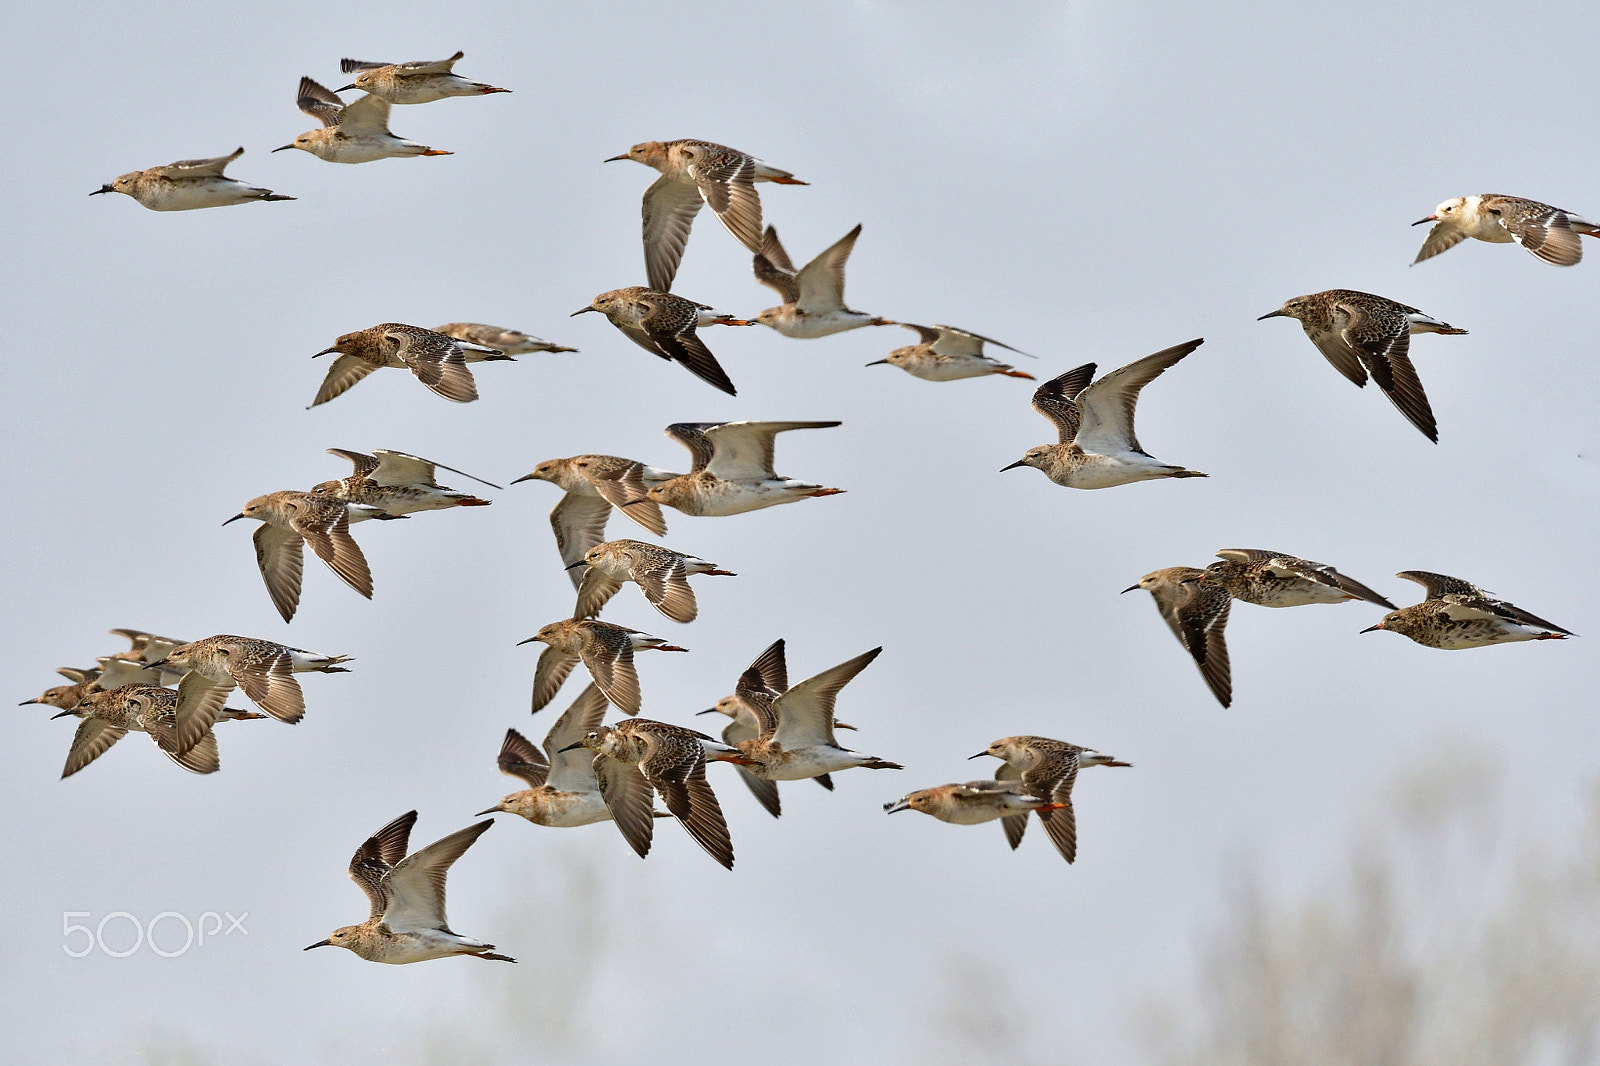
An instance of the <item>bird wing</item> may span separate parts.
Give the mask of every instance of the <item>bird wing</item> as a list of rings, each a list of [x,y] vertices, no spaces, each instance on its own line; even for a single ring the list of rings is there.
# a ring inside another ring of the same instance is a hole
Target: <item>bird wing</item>
[[[647,750],[639,769],[660,794],[667,809],[705,850],[722,865],[731,869],[733,862],[732,844],[720,806],[706,778],[705,757],[698,741],[692,737],[663,737],[647,734]]]
[[[339,126],[342,131],[352,136],[384,135],[389,133],[388,126],[390,102],[368,92],[344,107]]]
[[[982,356],[984,344],[991,344],[1022,355],[1028,354],[996,340],[956,327],[945,325],[936,325],[937,336],[933,341],[933,350],[936,354],[967,355]]]
[[[324,127],[332,127],[340,125],[342,113],[346,110],[343,101],[334,93],[311,78],[303,76],[298,86],[296,103],[299,110],[321,122]]]
[[[371,905],[371,917],[380,917],[386,908],[387,892],[383,882],[384,876],[405,857],[410,832],[418,816],[415,809],[391,821],[366,840],[355,853],[348,868],[349,875],[367,896]]]
[[[1358,387],[1364,387],[1367,380],[1367,372],[1359,353],[1349,340],[1344,329],[1315,327],[1307,323],[1301,323],[1307,336],[1335,369]],[[1360,314],[1359,309],[1348,305],[1341,305],[1341,309],[1353,317]]]
[[[1204,339],[1197,339],[1158,352],[1113,371],[1084,389],[1076,398],[1082,420],[1075,440],[1086,452],[1115,455],[1130,450],[1143,453],[1134,431],[1135,406],[1141,389],[1200,346]]]
[[[177,700],[174,718],[174,749],[184,753],[201,741],[221,715],[228,696],[236,686],[233,681],[215,682],[192,670],[183,676],[177,688]]]
[[[263,523],[256,531],[253,537],[259,569],[272,600],[285,622],[291,621],[295,614],[301,593],[303,566],[303,538],[296,533]]]
[[[1514,197],[1491,197],[1485,205],[1486,210],[1498,217],[1501,225],[1520,245],[1540,259],[1555,265],[1570,266],[1579,262],[1582,256],[1581,237],[1570,225],[1568,213],[1546,204]]]
[[[554,724],[544,740],[544,749],[548,753],[549,771],[546,782],[550,787],[566,791],[586,791],[596,789],[592,752],[580,747],[564,753],[563,748],[576,743],[588,733],[599,728],[609,704],[604,694],[591,683]]]
[[[199,774],[216,773],[220,768],[220,757],[214,733],[208,730],[193,744],[179,751],[176,733],[170,718],[145,717],[143,723],[152,740],[163,753],[176,764],[188,771]]]
[[[749,667],[741,679],[742,686],[747,678],[758,679],[761,687],[775,697],[785,692],[788,688],[786,665],[785,642],[781,637],[766,648]]]
[[[777,782],[757,776],[742,766],[735,766],[741,779],[763,808],[775,818],[781,817],[781,802]]]
[[[859,224],[841,239],[806,264],[795,277],[800,294],[794,302],[800,311],[815,314],[824,314],[844,309],[845,265],[863,226]]]
[[[580,659],[547,646],[537,662],[533,683],[532,712],[537,712],[552,700]]]
[[[574,567],[567,571],[575,587],[581,589],[585,572],[573,566],[582,561],[588,550],[604,541],[604,530],[613,506],[604,499],[569,491],[550,513],[550,520],[562,562],[568,567]]]
[[[664,432],[687,448],[691,452],[692,462],[690,473],[694,473],[706,468],[711,461],[716,450],[712,440],[708,435],[709,431],[726,423],[676,423],[668,426]]]
[[[494,822],[488,819],[448,835],[405,858],[382,878],[388,904],[383,913],[383,922],[394,933],[439,929],[447,927],[446,906],[446,881],[449,868]]]
[[[1396,313],[1384,319],[1370,314],[1356,305],[1344,305],[1349,320],[1341,334],[1347,345],[1358,355],[1374,381],[1403,415],[1430,440],[1437,442],[1437,424],[1419,378],[1409,356],[1409,323],[1403,314]],[[1336,367],[1340,366],[1330,354],[1329,359]]]
[[[596,618],[607,602],[621,589],[623,582],[608,575],[593,567],[589,567],[584,570],[579,586],[573,618]]]
[[[127,729],[98,718],[90,717],[82,720],[76,731],[61,775],[63,779],[76,773],[100,756],[127,733]]]
[[[457,402],[471,402],[478,398],[475,381],[465,362],[464,353],[457,342],[450,338],[427,331],[394,330],[383,335],[385,343],[421,383],[439,395]]]
[[[245,152],[243,147],[238,147],[232,154],[215,158],[178,161],[158,168],[153,168],[160,176],[175,179],[212,177],[221,177],[226,166]]]
[[[507,731],[495,763],[501,773],[521,779],[530,788],[537,788],[545,783],[551,768],[545,753],[512,727]]]
[[[792,277],[797,271],[780,240],[774,227],[768,225],[764,231],[759,254],[766,258],[770,265]]]
[[[312,407],[325,403],[348,390],[365,377],[377,369],[375,365],[357,356],[342,353],[332,363],[311,405]]]
[[[584,641],[582,659],[593,680],[610,702],[625,714],[638,715],[641,704],[641,695],[638,677],[633,661],[633,648],[625,633],[605,631],[606,636],[616,638],[599,641]]]
[[[276,719],[290,723],[298,722],[304,717],[305,707],[302,691],[292,672],[293,661],[286,652],[275,656],[243,661],[236,656],[229,660],[229,672],[247,698]]]
[[[322,561],[353,589],[368,599],[372,598],[373,588],[370,570],[361,549],[350,535],[348,507],[342,505],[299,512],[291,516],[292,530],[300,535]]]
[[[337,448],[327,448],[326,453],[343,458],[352,463],[353,467],[353,476],[360,477],[370,477],[379,465],[379,460],[374,456],[352,450]]]
[[[695,595],[687,580],[686,561],[680,556],[670,556],[665,558],[643,559],[631,570],[631,574],[649,602],[670,619],[682,623],[692,622],[697,615],[697,604]]]
[[[615,472],[604,476],[585,474],[586,478],[605,501],[645,529],[659,536],[666,534],[666,524],[659,505],[647,498],[648,487],[644,480],[645,465],[635,462]]]
[[[1013,851],[1018,848],[1024,836],[1028,822],[1027,812],[1021,814],[1003,815],[1000,820],[1008,843]],[[995,772],[995,781],[1009,784],[1019,782],[1022,773],[1008,763],[1003,763]]]
[[[1446,595],[1462,595],[1475,597],[1488,598],[1487,594],[1479,587],[1461,579],[1431,572],[1419,571],[1403,571],[1395,576],[1424,585],[1426,593],[1425,599],[1436,599]]]
[[[1451,248],[1467,238],[1467,234],[1453,224],[1445,220],[1440,220],[1431,227],[1423,244],[1414,260],[1413,265]]]
[[[696,184],[700,196],[709,205],[726,228],[751,252],[760,252],[762,242],[762,216],[759,196],[754,187],[756,166],[754,158],[733,150],[712,153],[688,165],[686,171]]]
[[[617,827],[633,850],[642,858],[649,854],[653,833],[653,803],[654,789],[636,764],[597,753],[592,762],[592,769],[601,795]]]
[[[1164,587],[1155,593],[1157,606],[1174,634],[1196,662],[1213,693],[1223,706],[1231,704],[1231,674],[1224,634],[1232,599],[1221,587],[1195,577]]]
[[[842,423],[835,421],[757,422],[743,421],[723,423],[706,429],[705,434],[714,449],[706,468],[713,476],[728,480],[760,480],[776,477],[773,462],[775,436],[781,432],[797,429],[836,427]]]
[[[1091,384],[1096,368],[1096,363],[1086,363],[1045,382],[1036,389],[1031,402],[1033,408],[1048,419],[1057,429],[1060,444],[1072,443],[1078,434],[1081,421],[1081,412],[1075,398]]]
[[[834,707],[838,692],[881,653],[882,648],[878,647],[811,677],[789,689],[775,701],[774,708],[778,716],[778,728],[772,739],[787,751],[822,744],[834,744]]]
[[[455,63],[464,56],[464,52],[460,51],[448,58],[436,61],[412,61],[396,64],[377,64],[381,66],[393,66],[398,76],[407,77],[428,74],[450,74]],[[342,72],[351,72],[348,68]]]
[[[432,483],[436,469],[443,469],[470,479],[491,488],[504,489],[501,485],[493,483],[461,470],[417,456],[377,447],[373,452],[379,461],[379,471],[373,478],[381,485],[388,484],[389,471],[394,471],[395,476]],[[395,482],[401,484],[415,483],[413,480]]]
[[[649,287],[660,292],[670,292],[694,220],[703,202],[697,186],[683,181],[671,175],[663,174],[644,193],[642,204],[643,243]]]
[[[696,376],[728,394],[735,395],[736,390],[731,380],[702,340],[696,335],[693,318],[683,323],[681,312],[659,301],[641,321],[640,326],[654,343],[659,354],[678,362]]]

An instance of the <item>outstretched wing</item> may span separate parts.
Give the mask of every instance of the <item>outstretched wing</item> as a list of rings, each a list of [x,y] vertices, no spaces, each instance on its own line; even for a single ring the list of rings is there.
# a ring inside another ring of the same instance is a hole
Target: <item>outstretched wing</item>
[[[1116,370],[1089,385],[1076,398],[1082,420],[1075,440],[1085,451],[1101,454],[1119,454],[1127,450],[1143,453],[1134,431],[1135,409],[1140,391],[1158,376],[1199,347],[1204,339],[1196,339],[1150,355]]]

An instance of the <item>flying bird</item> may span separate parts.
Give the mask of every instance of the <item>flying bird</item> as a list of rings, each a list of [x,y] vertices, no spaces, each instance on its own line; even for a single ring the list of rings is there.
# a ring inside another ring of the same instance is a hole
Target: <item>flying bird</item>
[[[438,61],[415,61],[403,63],[381,63],[345,58],[341,60],[341,73],[356,73],[356,78],[350,85],[340,88],[340,92],[358,89],[372,94],[391,104],[404,105],[427,103],[450,97],[505,93],[511,90],[469,80],[453,73],[453,65],[465,55],[459,51],[447,59]]]
[[[1441,253],[1470,237],[1492,243],[1518,243],[1535,256],[1553,265],[1572,266],[1582,260],[1581,234],[1600,237],[1600,227],[1570,212],[1536,201],[1496,193],[1453,198],[1440,203],[1433,213],[1412,225],[1434,222],[1413,264]]]
[[[1396,576],[1423,585],[1427,596],[1423,602],[1392,611],[1362,633],[1380,630],[1396,632],[1424,646],[1446,650],[1455,650],[1528,640],[1564,639],[1573,633],[1494,596],[1461,579],[1424,571],[1404,571]]]
[[[368,94],[346,105],[335,93],[308,77],[302,77],[297,92],[297,108],[322,123],[322,127],[299,135],[291,143],[271,150],[275,152],[293,149],[302,150],[328,162],[355,164],[390,158],[449,155],[453,153],[406,140],[395,135],[388,128],[390,104],[379,96]]]
[[[335,343],[312,357],[338,353],[310,407],[325,403],[348,390],[369,374],[380,368],[408,369],[419,381],[436,394],[455,402],[470,402],[479,398],[474,378],[466,366],[468,362],[511,359],[497,350],[468,345],[432,330],[399,323],[384,323],[340,336]]]
[[[984,353],[984,344],[990,344],[1026,355],[1004,343],[955,327],[944,325],[924,326],[901,322],[897,324],[918,333],[919,343],[896,348],[885,358],[865,365],[893,365],[922,380],[940,382],[995,375],[1035,380],[1033,375],[1018,370]]]
[[[666,434],[682,443],[692,454],[691,472],[645,488],[642,469],[623,472],[622,485],[633,497],[623,507],[632,509],[634,500],[646,500],[698,516],[725,516],[792,502],[804,498],[841,494],[844,490],[801,481],[774,473],[774,440],[778,433],[798,429],[838,427],[839,421],[752,422],[740,421],[720,423],[677,423],[667,427]]]
[[[697,326],[714,324],[747,325],[751,323],[717,313],[709,306],[666,292],[638,286],[632,286],[601,293],[588,306],[573,312],[573,316],[592,311],[604,314],[618,330],[641,347],[665,360],[677,362],[705,382],[730,395],[736,395],[735,387],[717,360],[696,333]]]
[[[309,544],[317,556],[350,587],[370,600],[373,592],[371,573],[364,555],[349,533],[348,505],[344,500],[291,490],[283,490],[254,498],[237,514],[222,525],[247,517],[262,522],[253,537],[259,569],[273,602],[286,623],[293,619],[300,599],[303,564],[303,545]]]
[[[893,321],[850,309],[844,303],[845,264],[862,229],[860,224],[797,271],[783,248],[773,227],[768,226],[753,262],[756,279],[780,294],[784,304],[761,311],[755,321],[793,339],[811,339],[865,326],[896,325]]]
[[[229,155],[208,159],[186,160],[121,175],[88,195],[117,192],[130,196],[146,208],[157,211],[175,211],[227,206],[258,201],[289,201],[297,198],[275,193],[269,189],[250,186],[223,175],[225,167],[244,152],[241,146]]]
[[[1123,593],[1142,588],[1150,592],[1162,617],[1178,640],[1193,658],[1212,693],[1225,708],[1231,704],[1231,671],[1224,633],[1232,600],[1226,589],[1212,580],[1206,571],[1190,567],[1170,567],[1151,572]]]

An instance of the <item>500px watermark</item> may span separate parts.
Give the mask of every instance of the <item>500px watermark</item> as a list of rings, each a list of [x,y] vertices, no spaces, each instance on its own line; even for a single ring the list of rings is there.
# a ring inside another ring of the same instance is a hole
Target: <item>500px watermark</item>
[[[192,948],[204,947],[208,941],[238,933],[249,936],[244,924],[248,911],[236,917],[229,912],[205,911],[192,920],[179,912],[163,911],[143,923],[131,912],[117,911],[106,914],[93,926],[75,923],[74,919],[92,918],[92,912],[63,912],[63,950],[69,957],[82,958],[96,950],[115,958],[124,958],[145,947],[164,959],[183,956]]]

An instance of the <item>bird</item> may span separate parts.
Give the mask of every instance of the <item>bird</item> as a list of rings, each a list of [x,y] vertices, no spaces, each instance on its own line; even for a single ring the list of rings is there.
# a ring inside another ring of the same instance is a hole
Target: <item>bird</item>
[[[643,242],[649,288],[665,293],[671,288],[693,222],[703,202],[709,205],[728,231],[752,253],[762,248],[762,217],[760,200],[753,183],[762,181],[790,185],[809,184],[740,150],[701,140],[681,139],[663,142],[655,141],[638,143],[624,153],[604,161],[632,160],[656,169],[662,174],[644,193],[642,204]]]
[[[370,961],[391,964],[405,964],[458,955],[469,955],[487,960],[517,962],[514,958],[493,952],[495,946],[464,937],[450,930],[445,912],[446,880],[450,866],[495,822],[486,820],[457,831],[407,856],[408,836],[418,816],[415,809],[391,821],[364,842],[351,859],[349,874],[371,902],[371,915],[362,924],[337,928],[328,938],[305,947],[304,951],[325,946],[341,946]]]
[[[637,650],[687,651],[660,638],[632,629],[593,619],[565,619],[547,624],[534,636],[521,641],[519,645],[537,641],[548,645],[536,664],[531,711],[537,712],[551,701],[576,664],[581,660],[596,684],[612,704],[627,715],[637,715],[641,707],[641,694],[633,657]]]
[[[1517,641],[1561,639],[1574,635],[1569,631],[1491,595],[1477,586],[1458,578],[1424,571],[1403,571],[1395,576],[1424,585],[1425,601],[1392,611],[1362,633],[1380,630],[1396,632],[1424,646],[1445,650],[1456,650]]]
[[[900,764],[839,746],[834,733],[834,706],[838,693],[883,651],[880,646],[819,673],[772,697],[761,680],[758,667],[746,672],[736,692],[754,712],[760,730],[757,737],[740,741],[736,746],[748,761],[745,765],[751,775],[773,781],[800,780],[857,767],[873,769],[904,769]]]
[[[1019,782],[1030,794],[1048,797],[1062,806],[1039,809],[1036,813],[1057,850],[1069,864],[1075,861],[1077,841],[1074,809],[1071,803],[1071,791],[1079,769],[1088,766],[1128,767],[1132,764],[1075,744],[1038,736],[1018,735],[994,740],[981,752],[969,757],[973,759],[989,756],[1001,759],[1002,765],[995,774],[996,781]],[[1019,846],[1027,827],[1027,814],[1002,816],[1002,823],[1008,842],[1013,850]]]
[[[1569,266],[1577,264],[1582,258],[1581,234],[1600,237],[1600,227],[1568,211],[1537,201],[1498,194],[1481,194],[1449,199],[1439,204],[1434,212],[1412,225],[1434,222],[1413,264],[1441,253],[1469,237],[1492,243],[1509,243],[1514,240],[1536,257],[1554,265]]]
[[[667,292],[639,286],[630,286],[602,293],[593,298],[590,305],[573,312],[572,316],[592,311],[604,314],[618,330],[641,347],[665,360],[678,362],[697,377],[729,395],[736,395],[736,388],[715,357],[696,333],[697,326],[711,324],[750,325],[746,321],[715,313],[711,307]]]
[[[276,193],[268,189],[250,186],[223,175],[225,167],[244,152],[241,146],[229,155],[208,159],[186,160],[121,175],[88,195],[116,192],[130,196],[151,211],[172,211],[227,206],[259,201],[291,201],[297,198]]]
[[[732,719],[722,732],[722,742],[736,749],[741,742],[757,739],[763,731],[754,704],[768,705],[788,690],[784,639],[780,638],[763,651],[738,680],[735,693],[722,698],[713,707],[695,713],[699,715],[719,713]],[[781,816],[781,805],[777,782],[757,775],[744,766],[735,764],[740,777],[763,807],[775,818]],[[810,778],[829,792],[834,788],[830,775],[823,773]],[[834,728],[854,729],[854,727],[835,719]]]
[[[362,90],[395,105],[421,104],[451,97],[507,93],[511,90],[471,81],[453,73],[453,65],[465,55],[459,51],[447,59],[438,61],[415,61],[397,64],[372,62],[345,58],[341,60],[341,72],[347,74],[356,73],[355,81],[338,91]]]
[[[507,356],[543,352],[558,353],[577,352],[578,349],[548,342],[518,330],[477,323],[455,322],[436,327],[434,331],[461,341],[498,351]]]
[[[62,710],[52,718],[75,716],[82,719],[75,734],[61,775],[62,779],[74,775],[95,760],[130,731],[145,732],[163,753],[176,764],[193,773],[209,774],[221,769],[215,735],[208,728],[195,743],[180,751],[176,741],[175,720],[178,694],[172,690],[154,686],[131,684],[108,690],[90,691],[73,707]],[[262,716],[241,712],[235,712],[226,716],[257,718]]]
[[[374,589],[367,561],[349,532],[348,504],[341,499],[285,489],[251,499],[240,512],[222,525],[247,517],[263,522],[253,536],[259,568],[271,598],[286,623],[293,620],[300,598],[303,563],[303,544],[309,544],[320,559],[354,590],[370,600]]]
[[[488,506],[492,501],[442,487],[435,482],[435,470],[439,467],[497,489],[502,487],[459,470],[402,452],[378,448],[370,455],[352,450],[329,448],[327,452],[353,463],[354,473],[343,479],[323,482],[313,487],[312,493],[343,500],[352,505],[351,521],[374,517],[400,517],[414,512],[463,506]]]
[[[631,581],[637,584],[647,600],[660,612],[675,621],[687,624],[697,617],[697,601],[687,578],[691,574],[737,576],[732,572],[692,555],[638,540],[620,539],[599,544],[588,551],[580,564],[586,567],[573,617],[594,618],[625,582]]]
[[[739,421],[718,423],[674,423],[664,431],[689,449],[692,457],[691,472],[645,488],[642,470],[629,469],[622,474],[623,487],[632,495],[623,508],[630,509],[643,499],[697,516],[726,516],[796,501],[803,498],[835,495],[846,491],[776,475],[773,466],[775,435],[788,430],[839,427],[839,421],[804,421],[770,422]]]
[[[57,673],[68,679],[70,684],[50,687],[39,696],[19,702],[18,706],[43,705],[69,712],[77,707],[88,694],[102,690],[98,682],[101,672],[97,669],[89,670],[67,667],[57,668]]]
[[[906,810],[916,810],[948,823],[970,825],[1015,816],[1025,817],[1031,811],[1041,812],[1059,808],[1060,804],[1048,797],[1032,795],[1020,781],[1006,781],[989,779],[962,783],[952,783],[914,791],[898,800],[884,805],[885,812],[891,814]]]
[[[1201,338],[1160,351],[1092,381],[1096,365],[1090,362],[1043,383],[1034,393],[1032,407],[1058,427],[1059,443],[1031,447],[1021,459],[1002,468],[1034,467],[1044,473],[1052,482],[1065,487],[1091,489],[1111,487],[1148,479],[1206,477],[1204,473],[1161,462],[1143,450],[1134,433],[1134,413],[1140,390],[1203,343]]]
[[[528,787],[503,797],[495,806],[478,813],[477,817],[502,812],[514,814],[536,824],[552,827],[574,827],[612,819],[592,769],[593,754],[573,745],[601,725],[609,703],[603,692],[592,682],[557,720],[544,739],[542,751],[515,729],[508,729],[496,762],[502,773],[522,779]]]
[[[292,674],[308,672],[336,673],[349,672],[342,664],[351,661],[350,655],[325,656],[268,640],[221,634],[173,647],[166,657],[151,666],[187,670],[178,686],[175,720],[177,750],[184,753],[209,731],[235,687],[241,688],[247,698],[278,721],[298,723],[306,713],[303,692]]]
[[[1223,549],[1214,554],[1224,561],[1208,565],[1209,580],[1223,587],[1232,598],[1267,607],[1287,607],[1343,602],[1359,598],[1394,611],[1395,605],[1368,587],[1344,575],[1328,565],[1281,553],[1257,549]]]
[[[755,321],[793,339],[811,339],[865,326],[897,325],[893,321],[850,309],[843,302],[846,262],[862,229],[860,224],[797,271],[783,248],[773,227],[768,226],[752,264],[758,281],[779,293],[784,302],[781,306],[765,309],[757,315]]]
[[[1151,593],[1162,616],[1175,636],[1193,658],[1211,691],[1222,706],[1230,707],[1232,699],[1230,664],[1224,634],[1232,599],[1227,590],[1213,580],[1205,570],[1182,566],[1159,569],[1146,575],[1123,593],[1142,588]]]
[[[1280,309],[1257,318],[1287,317],[1299,320],[1305,332],[1336,370],[1359,387],[1364,387],[1369,373],[1395,406],[1428,440],[1438,443],[1437,423],[1408,352],[1410,334],[1429,332],[1462,336],[1468,332],[1428,316],[1414,308],[1381,296],[1350,290],[1335,289],[1289,299]]]
[[[340,336],[335,344],[312,356],[338,353],[310,407],[320,405],[342,394],[375,370],[386,367],[407,369],[430,390],[447,399],[458,402],[470,402],[479,398],[473,374],[466,368],[466,362],[510,359],[497,350],[468,345],[442,334],[419,327],[393,322],[380,324]]]
[[[297,108],[321,122],[323,127],[299,135],[291,143],[272,150],[300,149],[328,162],[355,164],[390,158],[449,155],[453,153],[406,140],[395,135],[388,128],[390,104],[378,95],[367,94],[346,105],[337,95],[309,77],[302,77],[297,92]]]
[[[618,829],[640,858],[648,857],[653,837],[653,795],[659,792],[668,811],[717,862],[731,871],[735,857],[721,808],[707,780],[705,767],[709,756],[725,762],[741,760],[740,753],[717,743],[706,735],[688,728],[635,717],[612,726],[597,726],[563,751],[585,748],[595,753],[592,765],[600,791]]]
[[[512,484],[533,480],[544,480],[563,489],[564,495],[549,516],[560,556],[575,589],[581,587],[587,551],[603,542],[605,527],[614,506],[654,535],[664,535],[667,529],[659,506],[641,495],[636,502],[619,478],[635,466],[640,495],[651,487],[681,475],[612,455],[588,454],[542,461],[533,471],[514,480]]]
[[[934,382],[940,382],[995,375],[1034,380],[1034,376],[984,354],[983,348],[986,343],[1027,355],[1003,343],[959,328],[945,325],[923,326],[899,321],[898,325],[917,332],[919,343],[894,349],[887,357],[867,364],[896,366],[915,377]]]

